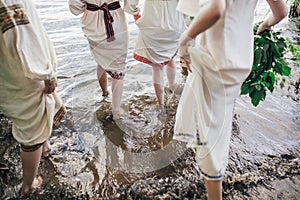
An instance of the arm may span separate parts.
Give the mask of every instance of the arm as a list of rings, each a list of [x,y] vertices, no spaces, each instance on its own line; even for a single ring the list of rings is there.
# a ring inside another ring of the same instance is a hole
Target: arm
[[[86,11],[86,2],[83,0],[69,0],[69,8],[71,13],[77,16],[78,15]]]
[[[272,29],[270,28],[280,22],[283,18],[285,18],[288,13],[287,8],[283,1],[281,0],[267,0],[272,12],[272,15],[267,18],[263,23],[261,23],[257,31],[257,35],[267,29]]]
[[[124,5],[124,11],[132,15],[136,15],[139,14],[140,10],[140,9],[138,8],[139,0],[125,0]]]
[[[34,6],[30,1],[25,1],[24,6],[27,14],[26,17],[28,17],[29,23],[23,26],[18,27],[18,31],[10,30],[5,34],[4,39],[8,41],[16,41],[12,43],[7,43],[12,45],[20,60],[23,72],[26,77],[30,79],[40,80],[44,80],[45,85],[44,92],[49,94],[53,92],[57,84],[56,81],[56,73],[57,63],[55,51],[53,45],[44,29]],[[10,31],[14,31],[14,34],[10,34]]]
[[[136,20],[140,17],[140,13],[139,15],[140,10],[138,6],[139,0],[125,0],[124,5],[124,11],[134,16],[134,19]]]
[[[181,62],[183,62],[187,67],[191,73],[191,69],[189,65],[190,61],[189,58],[188,47],[192,45],[193,45],[193,39],[198,35],[208,29],[212,26],[220,19],[222,15],[225,10],[226,6],[225,0],[211,0],[210,2],[201,7],[200,8],[197,14],[192,22],[189,26],[187,30],[182,34],[180,39],[179,42],[179,53],[178,53],[181,58]]]
[[[186,35],[191,38],[194,38],[199,34],[203,32],[212,26],[219,20],[222,15],[224,11],[226,6],[225,4],[225,0],[212,0],[207,4],[202,7],[201,7],[190,26],[189,27],[186,32]]]

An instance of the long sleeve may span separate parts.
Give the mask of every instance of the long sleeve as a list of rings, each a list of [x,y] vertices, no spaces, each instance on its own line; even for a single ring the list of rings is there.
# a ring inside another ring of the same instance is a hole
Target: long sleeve
[[[85,1],[81,0],[69,0],[69,8],[72,14],[76,15],[76,16],[86,11],[86,5]]]
[[[138,8],[139,0],[125,0],[124,5],[124,11],[130,14],[135,15],[139,13],[140,11],[139,6]]]
[[[23,69],[25,76],[31,79],[39,79],[41,80],[52,79],[56,77],[57,62],[56,57],[55,51],[51,42],[41,22],[34,6],[30,1],[25,5],[29,20],[28,25],[18,27],[18,35],[16,43],[16,48],[18,52],[19,57],[22,63]]]
[[[1,13],[11,17],[4,21],[3,22],[4,26],[9,27],[2,33],[2,38],[4,45],[0,48],[6,49],[10,56],[20,61],[20,66],[26,78],[33,79],[43,80],[52,79],[56,77],[56,72],[57,62],[55,52],[51,42],[49,38],[40,21],[34,6],[30,1],[13,1],[5,1],[6,5],[5,6],[8,13]],[[14,26],[10,26],[10,23],[15,24]]]

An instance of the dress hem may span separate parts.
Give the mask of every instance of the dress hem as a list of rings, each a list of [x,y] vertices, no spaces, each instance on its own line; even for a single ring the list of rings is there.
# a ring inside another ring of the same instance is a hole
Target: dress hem
[[[148,64],[154,66],[152,65],[157,65],[162,66],[167,65],[173,57],[175,57],[176,54],[173,55],[171,59],[166,61],[162,63],[154,63],[148,59],[142,56],[138,55],[135,53],[133,53],[133,58],[138,61]]]

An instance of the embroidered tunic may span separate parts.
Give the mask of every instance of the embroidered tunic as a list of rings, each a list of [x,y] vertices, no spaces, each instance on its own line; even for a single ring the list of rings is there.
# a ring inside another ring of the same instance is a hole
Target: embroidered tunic
[[[119,1],[109,0],[89,0],[85,1],[77,0],[69,0],[69,10],[75,15],[83,14],[81,17],[81,24],[84,34],[88,41],[91,52],[96,62],[110,74],[112,78],[119,79],[123,77],[125,72],[128,44],[128,38],[127,23],[123,9],[120,6]]]
[[[189,74],[177,109],[176,118],[176,122],[174,128],[174,139],[187,142],[189,146],[196,149],[196,158],[203,175],[209,179],[221,179],[224,174],[228,159],[229,145],[231,133],[234,102],[236,98],[239,94],[241,85],[248,75],[251,69],[253,57],[253,26],[254,10],[258,0],[237,1],[233,0],[226,0],[226,10],[220,20],[210,28],[197,36],[196,41],[196,45],[188,48],[191,59],[191,65],[193,72]],[[193,12],[189,14],[195,15]]]
[[[57,65],[55,53],[52,45],[45,31],[42,26],[34,6],[30,0],[1,0],[0,3],[0,89],[0,111],[9,117],[13,122],[12,130],[14,138],[20,143],[26,146],[36,145],[42,143],[48,139],[51,134],[54,116],[62,106],[62,101],[55,93],[51,94],[47,94],[43,93],[44,85],[44,80],[56,78],[56,65]]]
[[[181,34],[185,29],[184,18],[183,14],[178,12],[176,9],[179,0],[145,0],[144,7],[141,18],[136,21],[137,27],[138,25],[140,31],[137,40],[134,52],[134,58],[142,62],[149,64],[159,64],[163,65],[168,63],[172,57],[174,57],[177,51],[179,38]],[[125,11],[131,14],[137,14],[139,10],[137,7],[139,0],[133,0],[129,2],[127,7],[125,7]]]

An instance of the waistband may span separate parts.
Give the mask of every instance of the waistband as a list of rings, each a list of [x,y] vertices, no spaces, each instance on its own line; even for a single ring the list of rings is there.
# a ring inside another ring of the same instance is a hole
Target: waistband
[[[115,40],[113,27],[112,26],[112,22],[113,24],[114,20],[110,12],[111,10],[115,10],[120,8],[121,7],[119,1],[114,1],[116,2],[108,3],[110,4],[104,3],[100,6],[93,4],[87,3],[87,10],[90,11],[94,11],[92,12],[98,11],[100,10],[104,12],[104,20],[106,29],[107,41],[110,42],[114,40]]]

